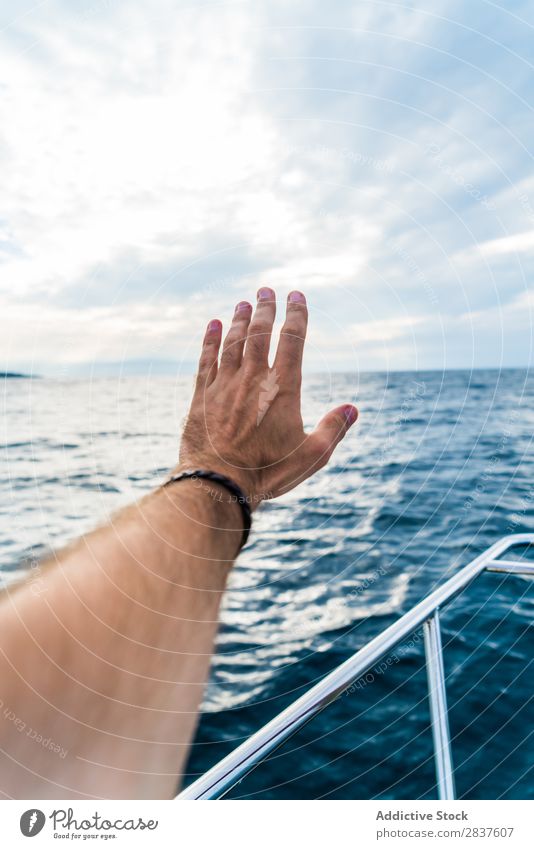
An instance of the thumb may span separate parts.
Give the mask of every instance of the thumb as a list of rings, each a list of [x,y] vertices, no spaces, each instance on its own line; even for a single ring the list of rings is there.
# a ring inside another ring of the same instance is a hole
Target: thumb
[[[326,463],[337,444],[343,439],[349,429],[356,421],[358,417],[358,409],[353,405],[349,404],[345,404],[333,410],[326,414],[309,437],[310,442],[317,453],[319,462]]]

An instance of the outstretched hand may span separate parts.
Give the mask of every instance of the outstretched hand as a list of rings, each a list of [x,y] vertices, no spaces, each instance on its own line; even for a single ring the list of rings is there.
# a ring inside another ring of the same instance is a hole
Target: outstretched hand
[[[348,403],[329,412],[309,435],[304,432],[300,408],[302,361],[308,316],[305,296],[297,291],[290,292],[287,300],[286,315],[273,365],[269,367],[268,359],[276,307],[275,292],[268,287],[258,290],[256,310],[246,301],[238,303],[219,358],[223,327],[219,319],[210,321],[205,334],[193,398],[181,441],[178,468],[201,468],[219,472],[235,480],[245,492],[253,510],[263,500],[270,499],[290,490],[326,464],[336,447],[359,415],[356,407]]]

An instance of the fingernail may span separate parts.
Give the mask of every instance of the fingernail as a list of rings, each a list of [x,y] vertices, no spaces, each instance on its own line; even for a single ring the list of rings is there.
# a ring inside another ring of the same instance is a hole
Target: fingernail
[[[248,302],[244,301],[240,301],[236,306],[235,311],[236,313],[240,312],[245,311],[251,308],[251,306]]]
[[[220,329],[221,324],[219,320],[211,320],[208,325],[208,332],[212,333]]]
[[[272,299],[274,298],[274,294],[272,290],[269,288],[263,287],[259,289],[258,294],[258,300],[265,300]]]
[[[347,423],[350,427],[356,420],[358,415],[358,411],[354,406],[350,405],[346,405],[343,410]]]
[[[306,303],[305,297],[303,293],[295,290],[290,293],[288,297],[289,302],[294,303]]]

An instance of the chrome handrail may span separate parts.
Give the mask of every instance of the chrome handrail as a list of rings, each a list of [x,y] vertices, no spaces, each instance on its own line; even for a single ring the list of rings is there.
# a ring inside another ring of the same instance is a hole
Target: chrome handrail
[[[428,689],[436,774],[440,799],[447,800],[455,799],[454,773],[452,759],[446,693],[446,688],[439,616],[439,608],[436,608],[435,613],[423,624],[425,653],[427,664]]]
[[[534,564],[513,560],[497,560],[512,547],[534,543],[534,533],[524,533],[504,537],[486,550],[324,678],[179,794],[176,799],[218,799],[233,787],[274,749],[294,733],[305,723],[346,691],[354,681],[366,673],[403,639],[411,635],[423,624],[425,635],[425,647],[438,793],[440,799],[454,799],[454,783],[439,621],[439,611],[485,570],[534,577]]]

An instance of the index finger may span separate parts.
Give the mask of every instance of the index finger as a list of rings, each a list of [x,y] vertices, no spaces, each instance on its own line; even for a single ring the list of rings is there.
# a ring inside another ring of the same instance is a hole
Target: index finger
[[[275,360],[273,366],[279,374],[281,381],[296,388],[300,387],[303,352],[307,328],[308,314],[305,295],[299,291],[293,291],[288,296],[285,321],[280,333],[280,337]]]

